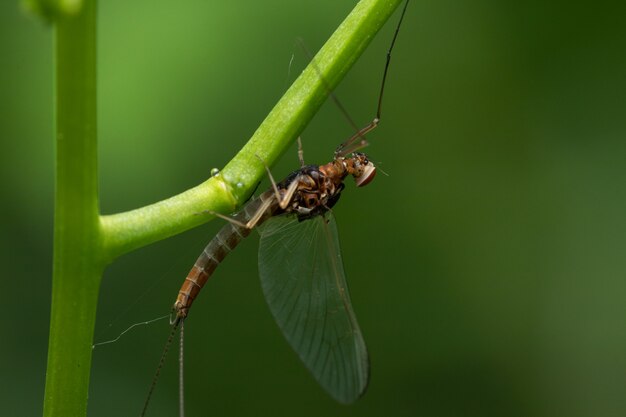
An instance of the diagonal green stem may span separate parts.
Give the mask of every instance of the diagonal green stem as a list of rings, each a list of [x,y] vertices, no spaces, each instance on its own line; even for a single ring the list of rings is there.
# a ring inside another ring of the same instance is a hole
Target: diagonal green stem
[[[308,66],[278,102],[247,143],[222,171],[220,176],[212,178],[200,185],[172,198],[133,211],[101,217],[105,238],[105,249],[110,259],[136,248],[181,232],[207,221],[212,215],[198,216],[201,211],[232,212],[248,198],[265,174],[263,162],[271,166],[297,137],[321,106],[331,90],[335,88],[402,0],[361,0],[354,9],[325,44]]]
[[[273,164],[310,121],[329,93],[340,81],[402,0],[362,0],[340,26],[314,58],[314,64],[308,66],[276,105],[248,142],[223,170],[220,174],[183,193],[152,205],[124,213],[102,216],[98,212],[96,118],[96,0],[83,0],[81,10],[72,15],[56,16],[56,139],[57,149],[54,256],[52,304],[44,412],[44,416],[82,416],[86,414],[92,343],[99,286],[105,265],[120,255],[206,222],[212,216],[196,214],[204,210],[231,212],[245,201],[265,174],[263,163]]]

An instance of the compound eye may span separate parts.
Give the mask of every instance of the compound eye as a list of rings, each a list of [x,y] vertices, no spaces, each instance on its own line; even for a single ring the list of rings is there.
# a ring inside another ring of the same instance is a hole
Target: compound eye
[[[356,159],[357,160],[359,164],[368,165],[369,163],[367,156],[363,153],[359,152],[355,152],[353,155],[354,159]]]
[[[372,181],[376,174],[376,168],[373,163],[368,163],[363,167],[363,171],[359,177],[355,177],[356,187],[360,187],[364,186],[368,184]]]

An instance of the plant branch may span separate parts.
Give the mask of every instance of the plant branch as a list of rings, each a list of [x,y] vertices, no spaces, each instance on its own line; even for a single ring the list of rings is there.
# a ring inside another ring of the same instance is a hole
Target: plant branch
[[[187,230],[210,219],[211,215],[197,215],[203,211],[232,212],[248,198],[265,174],[264,163],[271,166],[298,136],[323,103],[330,91],[335,88],[402,0],[362,0],[339,27],[268,115],[248,142],[221,172],[219,176],[211,178],[202,184],[181,194],[158,203],[128,212],[101,217],[106,255],[109,260],[133,249]]]

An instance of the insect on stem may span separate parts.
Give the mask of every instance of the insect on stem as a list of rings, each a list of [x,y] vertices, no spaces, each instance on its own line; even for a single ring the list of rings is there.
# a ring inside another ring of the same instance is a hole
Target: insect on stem
[[[233,217],[212,213],[228,221],[203,250],[182,284],[173,307],[172,328],[150,388],[141,416],[145,413],[169,348],[179,324],[181,331],[179,363],[180,416],[184,415],[183,382],[183,323],[200,291],[221,262],[256,227],[266,223],[261,233],[259,249],[259,273],[264,296],[278,326],[304,364],[324,389],[339,402],[347,404],[356,401],[367,389],[369,378],[369,356],[350,299],[340,254],[337,230],[332,211],[345,187],[344,182],[349,175],[353,177],[358,188],[368,184],[375,177],[376,167],[365,154],[357,151],[368,144],[364,135],[374,129],[380,122],[383,95],[393,48],[408,4],[407,0],[387,53],[375,118],[367,125],[359,130],[317,69],[332,99],[353,127],[356,132],[336,149],[333,160],[323,165],[304,165],[301,141],[298,152],[300,167],[280,182],[276,182],[267,168],[272,185],[269,189],[250,201]]]

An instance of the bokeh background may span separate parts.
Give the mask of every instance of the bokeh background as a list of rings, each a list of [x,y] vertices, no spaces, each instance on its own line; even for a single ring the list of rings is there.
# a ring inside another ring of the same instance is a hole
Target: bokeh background
[[[318,387],[284,341],[265,306],[257,276],[257,237],[250,238],[222,265],[198,301],[186,327],[187,412],[192,416],[624,416],[626,412],[626,33],[623,2],[580,2],[412,1],[393,58],[381,126],[370,135],[369,155],[387,172],[364,190],[349,186],[335,210],[353,302],[371,354],[372,376],[368,393],[353,406],[339,406]],[[308,60],[294,42],[299,36],[316,51],[354,5],[354,1],[109,1],[100,1],[98,38],[100,183],[102,212],[113,213],[152,203],[203,182],[213,167],[222,167],[245,142]],[[42,411],[50,302],[53,200],[53,38],[51,28],[24,14],[14,0],[0,2],[0,190],[1,329],[0,356],[0,403],[5,416],[37,416]],[[108,268],[101,288],[96,343],[114,338],[130,325],[167,314],[184,275],[221,222],[215,222],[124,256]],[[94,350],[89,416],[138,415],[168,332],[166,320],[132,330],[115,343]],[[383,30],[336,91],[353,118],[363,125],[373,118],[384,57],[397,16]],[[332,103],[327,104],[303,134],[307,162],[325,162],[352,130]],[[171,416],[177,413],[176,353],[171,354],[157,388],[149,416]],[[294,147],[272,170],[278,178],[298,166]]]

